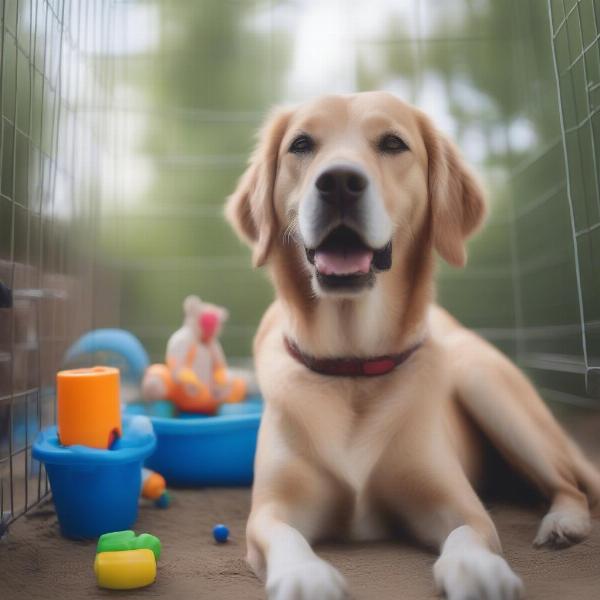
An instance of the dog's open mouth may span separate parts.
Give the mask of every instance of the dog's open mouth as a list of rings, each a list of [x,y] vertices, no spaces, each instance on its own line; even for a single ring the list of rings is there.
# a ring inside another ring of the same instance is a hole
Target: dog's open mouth
[[[309,261],[315,268],[319,282],[326,287],[339,287],[355,288],[372,285],[375,272],[388,270],[391,266],[392,252],[391,242],[380,249],[371,249],[354,230],[344,226],[340,226],[333,230],[316,249],[306,249],[306,254]]]

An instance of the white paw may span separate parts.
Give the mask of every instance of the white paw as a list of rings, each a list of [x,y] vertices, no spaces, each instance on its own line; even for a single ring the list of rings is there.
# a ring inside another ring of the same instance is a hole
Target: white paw
[[[330,565],[321,559],[315,559],[309,561],[287,566],[268,575],[266,584],[267,596],[269,600],[343,600],[348,597],[346,582],[340,573]]]
[[[482,545],[470,543],[452,544],[452,546],[444,550],[434,566],[434,577],[438,590],[444,593],[448,600],[518,600],[521,596],[523,587],[520,579],[511,569],[502,557],[492,552]]]
[[[534,540],[534,545],[538,547],[546,545],[557,548],[568,547],[581,541],[589,535],[592,526],[589,514],[583,511],[575,509],[564,509],[548,513],[542,520],[536,536]]]

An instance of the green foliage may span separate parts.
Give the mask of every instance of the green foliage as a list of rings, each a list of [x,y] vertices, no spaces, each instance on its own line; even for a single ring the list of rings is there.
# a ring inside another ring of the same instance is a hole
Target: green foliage
[[[599,219],[597,159],[600,151],[600,118],[591,111],[600,75],[596,17],[589,0],[584,0],[565,18],[561,2],[553,2],[550,16],[547,3],[533,0],[460,0],[415,2],[397,13],[391,5],[374,3],[372,11],[387,11],[383,29],[364,39],[353,8],[371,7],[368,1],[353,3],[339,19],[350,24],[342,53],[353,68],[357,89],[401,89],[409,101],[426,104],[434,120],[441,119],[481,175],[489,191],[491,210],[488,227],[470,243],[470,265],[462,272],[440,265],[440,301],[468,325],[478,328],[504,350],[529,365],[540,356],[567,354],[578,365],[584,364],[579,296],[591,320],[598,312],[591,257],[597,256],[596,230],[586,233]],[[253,133],[270,105],[288,97],[286,82],[292,68],[296,39],[293,25],[317,5],[310,2],[210,0],[160,2],[160,42],[153,55],[120,59],[127,67],[119,70],[141,99],[145,135],[137,150],[151,162],[152,180],[143,199],[105,224],[105,251],[122,266],[123,325],[137,332],[155,356],[161,355],[169,333],[181,323],[180,302],[190,292],[229,307],[232,316],[223,336],[227,353],[237,356],[249,355],[252,334],[272,294],[265,277],[250,270],[249,256],[220,217],[224,200],[233,189],[253,142]],[[535,376],[553,388],[573,389],[573,375],[545,375],[541,367]],[[575,228],[585,234],[578,243],[580,257],[577,263],[571,220],[572,203]],[[569,130],[566,139],[569,180],[565,168],[561,116]],[[600,342],[592,341],[587,354],[600,363]],[[553,52],[556,56],[562,105],[558,99]],[[119,228],[119,246],[112,246],[112,228]],[[332,92],[330,82],[323,80],[321,93]],[[581,291],[577,279],[577,264],[582,272]],[[592,327],[587,340],[598,338]]]

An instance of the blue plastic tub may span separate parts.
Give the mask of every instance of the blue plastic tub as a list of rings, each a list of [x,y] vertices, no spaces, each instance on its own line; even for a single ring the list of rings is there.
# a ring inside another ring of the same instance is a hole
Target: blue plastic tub
[[[146,461],[146,466],[164,476],[169,486],[241,486],[250,485],[253,480],[253,468],[257,437],[263,405],[259,398],[237,404],[223,405],[219,415],[212,417],[190,416],[175,418],[151,417],[157,440],[156,450]],[[138,404],[128,408],[128,412],[140,413],[144,408]]]
[[[125,419],[123,423],[123,436],[111,450],[101,450],[78,445],[67,447],[61,446],[58,440],[56,427],[50,427],[39,433],[33,447],[33,457],[44,463],[49,478],[56,510],[63,535],[70,538],[95,538],[107,532],[130,529],[137,518],[141,481],[141,469],[145,460],[156,448],[156,438],[149,426],[139,428],[133,425],[134,419]]]

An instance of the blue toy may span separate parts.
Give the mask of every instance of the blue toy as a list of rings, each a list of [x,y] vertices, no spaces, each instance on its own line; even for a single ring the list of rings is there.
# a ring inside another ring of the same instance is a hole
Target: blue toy
[[[119,329],[97,329],[89,332],[80,337],[67,351],[64,358],[64,364],[68,365],[84,363],[86,367],[92,364],[103,364],[118,367],[123,381],[131,381],[139,383],[150,362],[146,351],[138,338],[128,331]]]
[[[141,480],[141,470],[144,461],[156,448],[156,439],[149,424],[142,426],[140,420],[145,417],[131,417],[123,420],[123,435],[110,450],[96,449],[78,445],[66,447],[59,444],[56,427],[52,426],[40,432],[33,446],[32,453],[34,458],[44,463],[49,478],[61,530],[67,538],[95,538],[104,533],[131,528],[137,517]]]
[[[254,396],[240,403],[221,405],[217,416],[182,415],[178,418],[173,418],[173,406],[167,401],[127,403],[125,407],[125,415],[147,415],[151,419],[157,439],[156,452],[146,461],[145,466],[160,473],[166,480],[168,485],[198,486],[219,485],[251,485],[253,478],[253,467],[258,429],[263,408],[262,397]],[[149,363],[148,356],[140,342],[132,333],[118,329],[99,329],[87,333],[71,346],[65,358],[65,362],[79,364],[90,360],[90,354],[94,357],[92,361],[120,367],[124,379],[138,385],[145,369]],[[160,505],[167,506],[171,500],[165,497]]]
[[[263,406],[257,397],[248,402],[243,402],[236,405],[236,414],[229,414],[221,416],[178,418],[150,417],[152,422],[157,439],[156,451],[146,461],[147,467],[160,473],[166,479],[168,486],[224,486],[251,485],[253,478],[253,467],[257,436]]]
[[[171,503],[171,498],[169,492],[165,490],[161,495],[154,503],[157,508],[165,509],[169,507]]]
[[[159,400],[157,401],[143,401],[129,402],[127,405],[127,413],[133,415],[143,415],[151,417],[157,417],[174,418],[177,416],[173,404],[167,400]]]
[[[225,543],[228,541],[229,533],[229,529],[225,525],[221,524],[217,524],[213,529],[213,537],[217,543]]]

